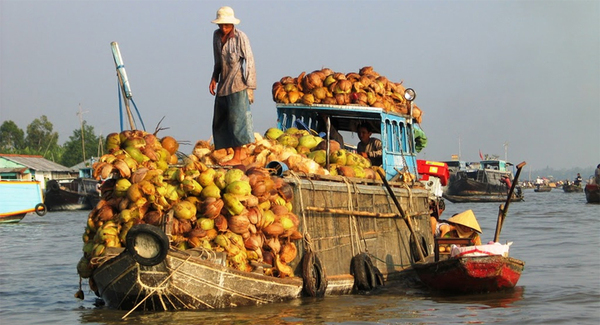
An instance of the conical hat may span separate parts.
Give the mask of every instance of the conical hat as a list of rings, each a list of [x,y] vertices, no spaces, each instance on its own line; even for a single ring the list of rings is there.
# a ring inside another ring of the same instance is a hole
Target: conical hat
[[[482,233],[481,229],[478,223],[472,210],[467,210],[465,211],[455,215],[448,219],[449,222],[456,224],[462,225],[470,228],[478,232],[478,233]]]

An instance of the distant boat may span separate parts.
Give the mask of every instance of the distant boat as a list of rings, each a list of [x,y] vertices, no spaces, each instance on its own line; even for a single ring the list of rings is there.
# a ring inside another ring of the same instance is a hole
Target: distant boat
[[[537,184],[536,186],[535,184],[534,192],[550,192],[552,188],[552,187],[547,185],[543,185]]]
[[[35,212],[42,217],[46,212],[46,208],[43,202],[43,195],[40,182],[36,181],[6,180],[0,180],[0,223],[16,223],[22,220],[28,212]]]
[[[583,192],[583,187],[580,186],[582,185],[568,184],[564,184],[563,187],[563,191],[567,193],[578,193]]]
[[[451,175],[449,184],[444,192],[443,197],[454,203],[471,202],[502,202],[506,200],[506,196],[508,189],[506,185],[502,180],[502,176],[506,176],[512,180],[512,172],[507,168],[513,164],[502,160],[485,160],[480,162],[479,169],[473,169],[459,170],[455,175]],[[519,186],[516,192],[511,199],[511,201],[522,201],[524,197]]]

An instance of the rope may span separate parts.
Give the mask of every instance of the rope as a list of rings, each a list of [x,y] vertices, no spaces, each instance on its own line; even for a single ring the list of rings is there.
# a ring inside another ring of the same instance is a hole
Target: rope
[[[356,255],[356,249],[360,252],[363,251],[360,242],[361,237],[357,223],[356,216],[350,215],[349,217],[351,241],[353,245],[351,246],[352,250],[352,256]],[[347,177],[342,177],[343,180],[347,187],[348,199],[348,208],[351,212],[353,210],[353,206],[352,193],[349,181]]]
[[[118,92],[119,108],[119,112],[120,128],[122,132],[124,130],[123,125],[123,116],[122,105],[122,101],[121,92],[120,83],[118,83]]]
[[[185,264],[192,256],[191,255],[185,260],[174,270],[157,286],[150,292],[136,305],[127,313],[121,318],[124,319],[129,315],[143,303],[151,296],[167,281]]]
[[[132,102],[137,114],[141,124],[142,124],[142,128],[143,128],[145,132],[146,130],[145,126],[138,109],[137,106],[134,101],[132,97],[131,99],[131,103]]]
[[[412,201],[413,203],[413,196],[411,188],[409,187],[407,183],[405,183],[405,182],[401,184],[401,186],[407,189],[409,195],[408,200],[408,205],[407,203],[408,209],[407,214],[406,212],[407,217],[410,217],[412,215],[414,211]]]
[[[298,191],[300,194],[299,198],[300,204],[300,209],[302,216],[303,228],[302,226],[303,240],[306,252],[312,252],[313,248],[312,241],[310,235],[307,230],[307,223],[306,216],[303,199],[301,181],[299,177],[295,172],[290,170],[289,172],[297,183],[298,187]],[[314,185],[311,180],[311,184],[313,184],[313,188],[314,190]]]

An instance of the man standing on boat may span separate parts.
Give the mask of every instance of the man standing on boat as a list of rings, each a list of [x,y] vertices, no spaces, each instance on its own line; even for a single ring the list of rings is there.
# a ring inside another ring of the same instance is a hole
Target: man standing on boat
[[[579,186],[577,187],[581,186],[582,181],[582,177],[581,177],[580,173],[577,173],[577,176],[574,181],[574,185]]]
[[[217,12],[216,19],[211,22],[217,24],[220,28],[214,31],[213,38],[214,68],[209,88],[211,94],[216,95],[212,127],[215,149],[233,148],[234,152],[233,158],[223,164],[230,165],[238,165],[246,158],[243,152],[243,146],[254,141],[252,117],[250,106],[254,101],[254,89],[256,89],[256,76],[254,59],[249,40],[245,33],[234,27],[241,21],[234,16],[234,12],[231,7],[223,6]]]

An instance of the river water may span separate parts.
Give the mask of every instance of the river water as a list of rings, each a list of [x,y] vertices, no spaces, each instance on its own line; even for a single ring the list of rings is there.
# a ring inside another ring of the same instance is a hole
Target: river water
[[[19,224],[0,225],[0,324],[596,324],[600,323],[600,205],[586,204],[584,193],[565,193],[558,188],[546,193],[537,193],[525,189],[525,202],[511,203],[500,237],[501,242],[513,241],[510,252],[511,256],[525,261],[526,265],[517,287],[512,291],[486,295],[473,295],[453,297],[433,295],[421,288],[387,288],[375,294],[328,297],[321,299],[300,299],[289,302],[261,306],[212,311],[185,311],[152,313],[134,312],[122,321],[126,311],[113,310],[97,305],[95,296],[84,281],[85,300],[73,298],[79,286],[76,265],[81,256],[82,236],[88,211],[49,213],[43,217],[32,214],[26,216]],[[448,202],[444,217],[472,208],[482,228],[484,242],[493,239],[499,203],[471,203],[453,204]]]

